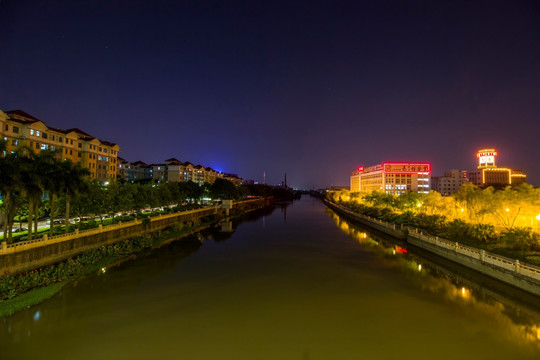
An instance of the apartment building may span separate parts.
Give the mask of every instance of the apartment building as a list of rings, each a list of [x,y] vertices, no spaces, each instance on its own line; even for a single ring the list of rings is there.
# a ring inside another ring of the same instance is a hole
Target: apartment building
[[[139,182],[148,182],[152,180],[152,167],[142,161],[130,162],[124,159],[119,157],[118,160],[118,178],[130,183]]]
[[[430,185],[431,164],[427,163],[413,162],[384,162],[384,163],[368,167],[361,166],[351,173],[350,180],[350,192],[363,192],[380,191],[395,195],[399,195],[408,192],[429,193]]]
[[[91,177],[103,182],[114,181],[117,176],[117,159],[120,149],[118,145],[92,136],[77,128],[73,128],[65,130],[48,126],[45,122],[21,110],[0,111],[1,138],[7,141],[7,151],[11,152],[21,145],[26,145],[38,153],[42,150],[52,150],[56,152],[59,159],[70,160],[88,169]]]
[[[453,170],[446,171],[443,176],[435,176],[431,178],[431,189],[440,193],[445,196],[451,195],[459,191],[462,185],[469,182],[468,173],[467,171],[460,171],[456,169],[451,169]]]
[[[204,183],[214,183],[217,178],[222,174],[209,167],[205,167],[201,165],[195,165],[190,162],[183,162],[175,158],[169,158],[163,163],[150,165],[153,180],[159,183],[168,182],[183,182],[192,181],[201,185]]]

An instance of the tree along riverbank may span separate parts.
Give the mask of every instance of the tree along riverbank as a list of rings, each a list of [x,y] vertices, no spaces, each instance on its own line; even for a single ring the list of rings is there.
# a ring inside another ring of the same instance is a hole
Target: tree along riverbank
[[[427,234],[440,237],[507,257],[540,266],[540,233],[525,225],[538,221],[532,216],[540,211],[540,191],[524,185],[514,188],[508,188],[504,190],[482,189],[470,185],[464,186],[454,197],[441,197],[436,191],[426,194],[408,193],[398,196],[375,192],[366,194],[351,193],[347,191],[331,192],[326,197],[331,201],[344,206],[359,214],[401,226],[418,228]]]
[[[206,229],[217,227],[220,221],[224,219],[228,221],[239,220],[260,209],[269,208],[262,203],[263,207],[248,208],[234,216],[228,217],[222,214],[215,214],[183,223],[176,224],[164,230],[138,236],[131,239],[121,241],[84,252],[61,262],[15,274],[7,274],[0,277],[0,317],[8,316],[16,312],[37,304],[51,297],[62,289],[67,284],[77,280],[81,277],[101,272],[105,272],[109,267],[114,266],[145,251],[150,251],[170,242],[182,239]]]
[[[530,264],[522,263],[518,260],[513,259],[487,252],[483,250],[464,245],[434,236],[424,234],[416,228],[401,226],[360,214],[347,207],[324,200],[325,204],[341,216],[395,238],[405,241],[409,244],[468,268],[525,291],[536,296],[540,296],[540,268]]]

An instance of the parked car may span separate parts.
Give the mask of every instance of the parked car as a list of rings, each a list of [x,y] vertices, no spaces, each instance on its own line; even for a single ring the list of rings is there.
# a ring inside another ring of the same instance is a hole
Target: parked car
[[[23,232],[29,230],[26,228],[22,227],[20,228],[16,228],[12,230],[12,234],[13,233]]]

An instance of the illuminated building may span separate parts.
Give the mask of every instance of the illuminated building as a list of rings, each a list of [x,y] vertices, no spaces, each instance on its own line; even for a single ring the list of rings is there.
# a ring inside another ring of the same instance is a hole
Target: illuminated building
[[[201,165],[195,165],[189,162],[183,162],[175,158],[171,158],[164,161],[166,163],[149,165],[152,179],[157,183],[170,182],[183,182],[192,181],[201,185],[205,183],[213,184],[218,177],[228,180],[238,185],[242,184],[242,179],[237,177],[238,176],[218,172],[210,167],[205,167]]]
[[[152,177],[152,168],[148,165],[142,161],[130,162],[118,157],[118,178],[122,179],[128,182],[134,183],[135,182],[145,183],[151,181]]]
[[[459,191],[460,187],[464,184],[469,182],[468,173],[467,171],[461,171],[455,169],[445,172],[444,176],[431,177],[431,189],[438,192],[443,195],[447,196],[455,193]]]
[[[427,163],[411,162],[385,162],[381,164],[365,168],[361,166],[356,170],[351,173],[350,182],[350,192],[360,192],[383,191],[389,194],[398,195],[408,192],[429,193],[430,187],[431,164]]]
[[[478,164],[477,169],[469,172],[470,181],[475,185],[483,187],[495,185],[517,185],[526,182],[526,175],[520,170],[515,170],[505,167],[497,167],[496,162],[497,153],[496,149],[491,148],[489,149],[482,149],[477,152]]]
[[[117,157],[120,150],[119,145],[96,138],[77,128],[73,128],[66,130],[50,127],[44,122],[21,110],[17,110],[2,112],[0,109],[0,124],[1,138],[7,142],[7,152],[13,152],[18,146],[26,145],[38,153],[42,150],[52,150],[56,152],[58,158],[64,160],[70,160],[74,163],[79,163],[83,167],[88,169],[91,177],[103,182],[111,181],[117,178]]]

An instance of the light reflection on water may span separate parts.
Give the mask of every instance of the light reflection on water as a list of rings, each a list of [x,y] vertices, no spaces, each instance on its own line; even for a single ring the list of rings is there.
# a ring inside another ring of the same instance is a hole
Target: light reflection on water
[[[496,294],[454,276],[401,246],[370,235],[332,215],[319,200],[305,198],[289,207],[282,206],[233,226],[233,232],[214,232],[193,236],[190,241],[175,242],[146,254],[69,285],[59,294],[37,306],[0,321],[0,359],[200,359],[241,360],[432,359],[539,359],[538,345],[524,334],[532,335],[538,322],[525,307],[498,298]]]
[[[509,299],[504,299],[503,295],[492,292],[428,261],[412,254],[392,240],[382,239],[376,240],[376,236],[370,234],[365,229],[350,223],[328,208],[326,212],[340,229],[368,250],[387,263],[399,267],[401,271],[405,271],[411,280],[421,289],[443,297],[449,301],[468,305],[476,311],[480,311],[497,320],[506,330],[506,334],[514,341],[540,347],[540,314],[535,310],[516,303]],[[407,246],[404,242],[401,246]]]

